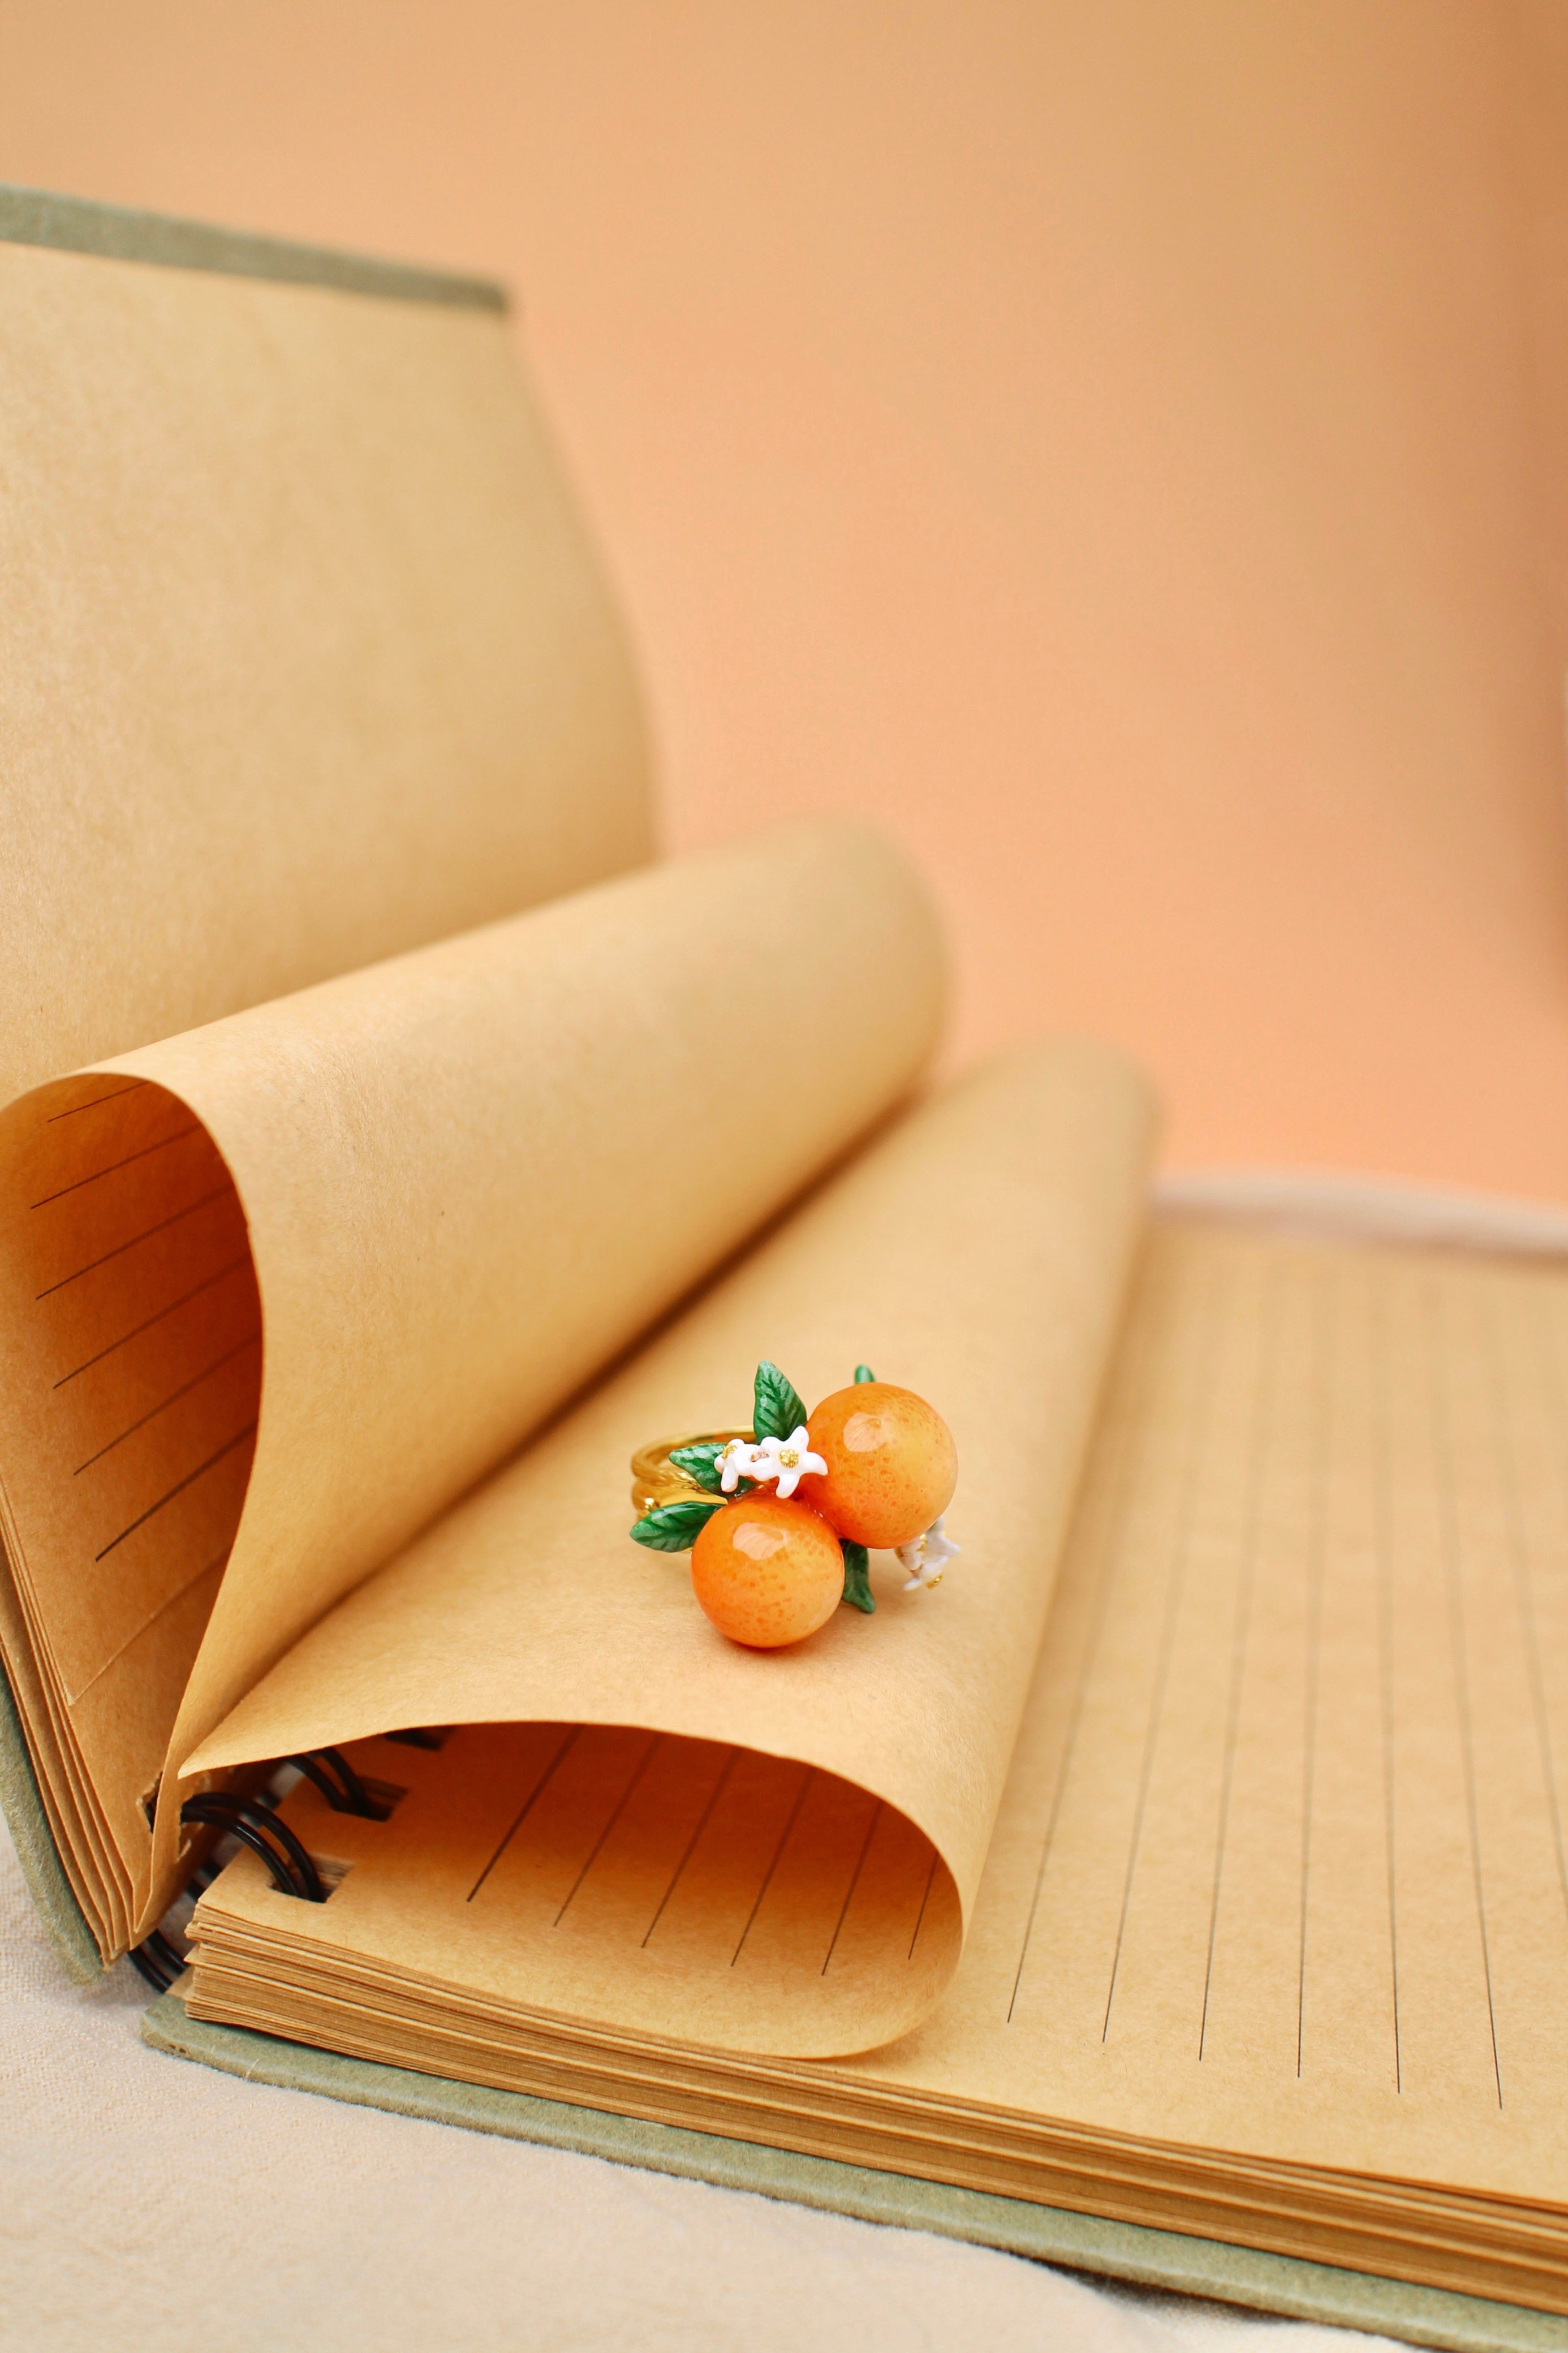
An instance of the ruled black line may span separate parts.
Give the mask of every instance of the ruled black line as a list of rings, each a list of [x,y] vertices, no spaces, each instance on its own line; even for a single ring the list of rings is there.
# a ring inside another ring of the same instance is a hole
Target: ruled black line
[[[193,1123],[184,1128],[67,1186],[30,1204],[31,1209],[46,1206],[80,1188],[191,1135],[204,1133],[199,1123]]]
[[[114,1342],[109,1345],[52,1385],[56,1391],[165,1318],[250,1261],[247,1251],[236,1258]]]
[[[907,1959],[911,1959],[924,1919],[934,1878],[938,1859],[937,1852],[933,1846],[924,1889],[913,1932],[911,1936]]]
[[[1390,1494],[1389,1377],[1386,1290],[1380,1289],[1374,1295],[1373,1335],[1373,1525],[1377,1565],[1380,1704],[1384,1806],[1385,1873],[1389,1930],[1392,2009],[1396,2094],[1402,2095],[1402,2050],[1399,2002],[1396,1873],[1396,1785],[1394,1768],[1394,1714],[1392,1504]]]
[[[130,1649],[205,1578],[226,1564],[232,1546],[226,1546],[195,1571],[123,1640],[118,1648],[72,1696],[71,1705],[78,1704]]]
[[[1207,1947],[1198,2051],[1199,2063],[1204,2061],[1212,1988],[1242,1694],[1247,1655],[1262,1498],[1277,1369],[1278,1331],[1280,1310],[1279,1261],[1266,1261],[1262,1360],[1254,1396],[1254,1413],[1243,1515],[1241,1550],[1232,1634],[1232,1652],[1224,1743]]]
[[[731,1967],[734,1967],[748,1938],[803,1805],[808,1788],[816,1772],[816,1767],[806,1767],[802,1781],[739,1941],[731,1957]]]
[[[1309,1895],[1312,1827],[1314,1811],[1321,1672],[1322,1598],[1326,1564],[1327,1514],[1325,1497],[1331,1448],[1331,1363],[1333,1350],[1326,1335],[1334,1329],[1332,1272],[1316,1289],[1318,1313],[1314,1320],[1314,1423],[1303,1700],[1302,1828],[1299,1915],[1297,2078],[1303,2073],[1305,1988],[1309,1932]]]
[[[1474,1890],[1485,1982],[1499,2109],[1504,2105],[1500,2072],[1481,1854],[1467,1640],[1459,1563],[1450,1431],[1442,1379],[1442,1303],[1434,1287],[1426,1292],[1426,1318],[1431,1333],[1428,1388],[1443,1537],[1443,1555],[1451,1649],[1454,1661]]]
[[[1011,2024],[1031,1945],[1050,1856],[1074,1757],[1088,1690],[1108,1611],[1106,1606],[1121,1564],[1120,1546],[1111,1551],[1109,1567],[1101,1574],[1089,1643],[1080,1671],[1058,1774],[1006,2015],[1006,2022]],[[1123,1487],[1117,1518],[1121,1523],[1130,1508],[1130,1498]]]
[[[163,1412],[247,1349],[258,1344],[262,1335],[258,1331],[250,1334],[181,1386],[76,1468],[73,1477],[90,1467]]]
[[[740,1749],[732,1746],[678,1863],[674,1873],[641,1941],[641,1948],[645,1948],[660,1920],[731,1776],[741,1753]]]
[[[471,1904],[567,1753],[578,1738],[583,1727],[576,1725],[569,1730],[548,1765],[541,1775],[489,1860],[465,1900]]]
[[[1102,2029],[1102,2043],[1108,2039],[1110,2019],[1117,1988],[1131,1899],[1174,1643],[1176,1622],[1183,1596],[1203,1447],[1213,1388],[1212,1369],[1218,1324],[1215,1298],[1218,1278],[1214,1277],[1206,1292],[1200,1337],[1197,1396],[1183,1477],[1151,1710],[1144,1741],[1136,1804]]]
[[[126,1085],[112,1092],[94,1098],[58,1113],[49,1115],[42,1124],[48,1124],[77,1115],[82,1112],[121,1098],[146,1086],[150,1082],[145,1080],[133,1080]]]
[[[1137,1409],[1142,1402],[1142,1377],[1150,1346],[1147,1324],[1140,1321],[1133,1326],[1139,1336],[1139,1354],[1126,1384],[1128,1395],[1119,1425],[1112,1470],[1107,1474],[1106,1486],[1111,1500],[1088,1640],[1080,1664],[1005,2019],[1011,2024],[1031,1946],[1047,1873],[1073,1763],[1087,1697],[1109,1612],[1109,1603],[1125,1559],[1122,1546],[1137,1482],[1135,1472],[1139,1429]]]
[[[220,1186],[178,1211],[174,1213],[35,1294],[36,1303],[43,1300],[143,1241],[153,1237],[213,1202],[226,1197],[229,1189],[226,1186]]]
[[[555,1917],[552,1926],[558,1926],[589,1873],[619,1819],[644,1776],[665,1735],[656,1733],[652,1736],[626,1787],[600,1833]]]
[[[226,1440],[210,1456],[144,1511],[94,1556],[95,1565],[100,1562],[120,1545],[153,1517],[166,1505],[193,1485],[255,1433],[258,1424],[255,1419]]]
[[[883,1801],[879,1799],[875,1805],[838,1916],[820,1974],[825,1977],[837,1943],[857,1886],[868,1853],[873,1836],[883,1810]]]

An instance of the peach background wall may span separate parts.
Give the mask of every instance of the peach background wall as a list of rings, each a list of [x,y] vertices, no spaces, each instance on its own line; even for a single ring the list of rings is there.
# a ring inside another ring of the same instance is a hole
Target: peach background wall
[[[1063,1023],[1121,1039],[1153,1065],[1172,1105],[1171,1158],[1368,1167],[1568,1198],[1568,818],[1563,753],[1568,125],[1563,0],[0,0],[0,175],[102,197],[505,274],[522,293],[529,353],[632,611],[660,744],[669,841],[686,846],[799,810],[849,807],[885,817],[921,855],[951,908],[963,980],[957,1051]]]

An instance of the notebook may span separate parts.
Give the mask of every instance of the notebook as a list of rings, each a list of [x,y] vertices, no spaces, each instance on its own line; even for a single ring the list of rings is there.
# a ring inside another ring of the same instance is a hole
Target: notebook
[[[154,1977],[191,1962],[148,2017],[160,2047],[268,2079],[664,2165],[1115,2272],[1447,2344],[1563,2342],[1568,2153],[1559,2113],[1568,1901],[1561,1820],[1568,1283],[1556,1267],[1287,1239],[1147,1212],[1157,1113],[1142,1076],[1107,1047],[1048,1041],[932,1087],[945,960],[925,887],[889,842],[825,824],[651,866],[646,749],[622,636],[516,372],[495,292],[15,195],[0,209],[0,298],[14,326],[0,402],[24,549],[0,611],[26,688],[6,717],[16,802],[0,974],[8,1013],[0,1133],[0,1651],[13,1703],[2,1791],[39,1905],[79,1976],[135,1947]],[[739,1650],[696,1609],[685,1560],[633,1545],[629,1457],[650,1438],[746,1426],[760,1357],[815,1401],[865,1365],[936,1401],[958,1439],[957,1558],[930,1591],[874,1554],[871,1597],[785,1652]]]

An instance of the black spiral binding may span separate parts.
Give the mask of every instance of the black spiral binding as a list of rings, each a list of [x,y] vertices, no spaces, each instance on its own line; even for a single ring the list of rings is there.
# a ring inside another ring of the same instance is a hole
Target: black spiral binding
[[[183,1971],[186,1963],[160,1930],[154,1930],[142,1945],[130,1950],[128,1957],[144,1981],[160,1992],[167,1991]]]
[[[183,1824],[212,1828],[252,1850],[267,1866],[279,1892],[311,1903],[324,1902],[328,1894],[313,1859],[295,1832],[276,1815],[277,1800],[268,1789],[247,1799],[216,1790],[195,1795],[181,1806]],[[386,1819],[391,1808],[373,1796],[350,1763],[336,1747],[328,1747],[280,1760],[310,1780],[334,1811],[378,1820]],[[169,1990],[187,1964],[169,1937],[158,1928],[127,1956],[144,1980],[161,1993]],[[185,1891],[204,1892],[217,1873],[210,1861],[196,1868]]]
[[[373,1796],[347,1759],[333,1746],[284,1759],[311,1781],[333,1810],[378,1820],[388,1819],[391,1808]]]

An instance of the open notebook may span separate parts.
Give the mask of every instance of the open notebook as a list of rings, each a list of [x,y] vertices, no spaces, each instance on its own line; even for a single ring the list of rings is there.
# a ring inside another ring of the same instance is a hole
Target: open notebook
[[[82,1975],[150,1936],[207,1851],[182,1807],[336,1745],[374,1790],[374,1815],[333,1810],[307,1780],[281,1806],[329,1893],[302,1902],[244,1852],[201,1894],[191,1970],[149,2026],[153,2040],[245,2072],[575,2144],[1446,2344],[1561,2343],[1568,2285],[1564,2019],[1568,1278],[1441,1254],[1337,1249],[1146,1219],[1153,1108],[1139,1075],[1095,1046],[1030,1049],[919,1097],[942,1010],[942,948],[921,884],[876,837],[832,826],[649,868],[644,748],[616,627],[515,377],[493,294],[16,197],[0,206],[0,299],[14,327],[0,396],[26,559],[0,588],[0,629],[33,686],[5,719],[18,797],[0,943],[5,1062],[0,1126],[0,1645],[17,1722],[5,1786],[41,1903]],[[628,1456],[651,1436],[740,1424],[763,1355],[815,1399],[866,1362],[935,1400],[959,1440],[958,1562],[925,1594],[874,1556],[875,1615],[846,1609],[793,1652],[735,1650],[696,1610],[684,1566],[629,1543]]]
[[[347,1601],[271,1672],[200,1754],[226,1766],[348,1740],[357,1767],[398,1798],[384,1821],[337,1815],[306,1785],[284,1811],[335,1885],[319,1908],[278,1894],[252,1857],[233,1863],[196,1907],[190,2013],[394,2063],[1247,2244],[1559,2309],[1565,2268],[1568,1908],[1558,1796],[1564,1704],[1568,1282],[1559,1276],[1172,1226],[1147,1236],[1114,1350],[1142,1142],[1121,1077],[1075,1052],[1004,1067],[910,1118],[544,1440]],[[847,1611],[794,1657],[735,1653],[696,1614],[679,1563],[641,1563],[625,1544],[621,1470],[637,1433],[718,1401],[744,1335],[776,1334],[818,1387],[832,1379],[857,1315],[952,1409],[963,1442],[959,1560],[938,1593],[907,1597],[889,1561],[873,1621]],[[1062,1542],[1081,1434],[1094,1422],[1087,1477]],[[436,1725],[418,1745],[366,1734]]]

